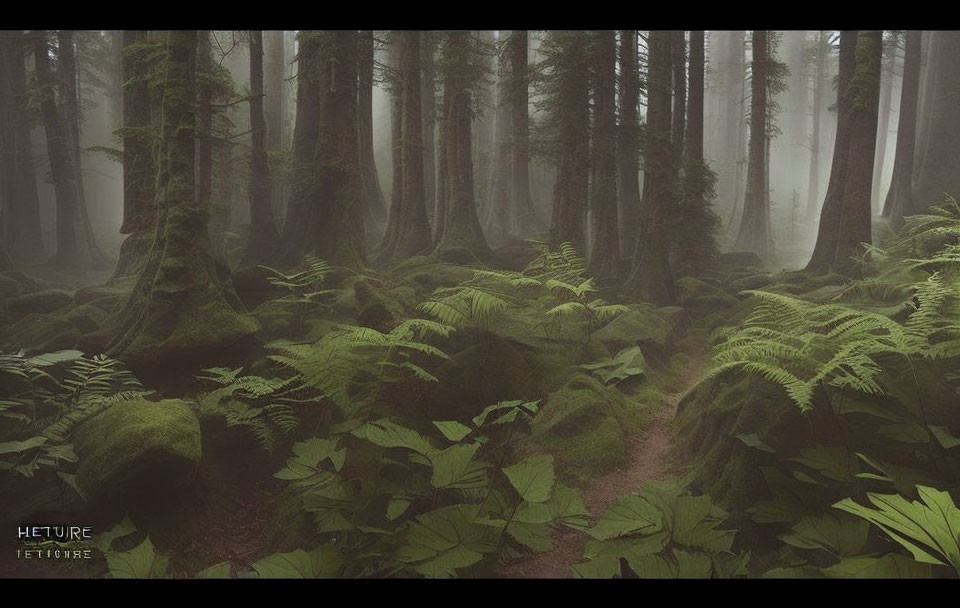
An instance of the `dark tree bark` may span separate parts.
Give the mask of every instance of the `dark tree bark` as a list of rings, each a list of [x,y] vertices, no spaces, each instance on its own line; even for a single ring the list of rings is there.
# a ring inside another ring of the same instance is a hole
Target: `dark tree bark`
[[[423,138],[424,188],[427,217],[429,222],[435,225],[434,211],[436,207],[437,185],[436,134],[437,112],[436,85],[436,65],[435,58],[437,33],[424,30],[421,34],[421,99]]]
[[[390,211],[390,219],[380,255],[381,259],[402,259],[425,252],[431,244],[431,230],[427,219],[424,186],[423,143],[421,85],[421,64],[420,33],[413,31],[394,32],[394,40],[399,43],[400,65],[400,133],[393,133],[400,138],[400,171],[394,173],[400,180],[394,183],[394,195]]]
[[[891,110],[894,75],[897,59],[897,47],[892,42],[888,47],[887,58],[883,60],[884,66],[882,72],[877,141],[876,147],[871,195],[872,206],[877,214],[882,213],[882,201],[880,200],[881,182],[885,162]]]
[[[373,101],[374,51],[374,31],[367,30],[359,32],[358,41],[359,45],[358,54],[359,86],[358,95],[358,123],[359,135],[361,179],[364,204],[364,223],[372,232],[385,221],[387,214],[374,156],[373,133]]]
[[[230,284],[228,268],[213,255],[208,228],[208,208],[198,202],[196,195],[195,162],[196,110],[195,104],[197,31],[178,30],[166,33],[166,55],[163,68],[162,134],[158,167],[155,237],[146,262],[130,295],[107,324],[111,335],[106,352],[135,366],[148,365],[158,360],[183,362],[217,353],[257,330],[260,324],[246,315]]]
[[[71,268],[86,267],[93,264],[93,258],[87,245],[79,203],[72,143],[56,102],[55,92],[56,84],[50,65],[46,30],[34,31],[33,43],[40,107],[47,143],[47,150],[56,198],[56,233],[57,251],[54,262],[59,268]]]
[[[446,208],[433,256],[442,257],[449,251],[455,249],[465,249],[480,260],[489,259],[491,253],[485,240],[477,212],[474,184],[472,133],[472,117],[475,109],[471,89],[471,80],[473,43],[470,39],[471,33],[455,32],[447,35],[443,45],[444,70],[442,75],[444,107],[443,115],[445,148],[442,152],[446,157]]]
[[[81,124],[80,107],[79,71],[72,31],[60,30],[58,36],[57,84],[65,133],[71,149],[69,153],[72,158],[72,169],[75,173],[74,181],[76,186],[78,206],[84,236],[92,265],[99,268],[106,266],[108,262],[105,256],[98,247],[90,220],[85,194],[82,166],[82,159],[80,143]]]
[[[123,220],[120,232],[129,235],[122,244],[116,269],[113,276],[119,278],[135,274],[141,269],[152,242],[156,212],[154,208],[156,171],[153,155],[152,144],[155,133],[151,126],[150,88],[147,80],[148,70],[147,32],[124,29],[121,67],[122,79],[125,84],[122,95],[123,191]]]
[[[594,110],[593,162],[594,174],[592,204],[595,230],[589,267],[591,274],[600,280],[617,278],[619,272],[620,248],[617,198],[616,147],[617,140],[616,119],[616,31],[610,30],[595,33],[594,61],[595,79],[593,106]]]
[[[250,113],[251,137],[250,168],[248,191],[250,210],[250,233],[241,265],[249,265],[267,263],[274,256],[279,245],[279,236],[270,199],[270,179],[266,146],[267,128],[264,113],[263,50],[263,38],[262,31],[249,31],[250,39],[249,57],[250,69]]]
[[[285,102],[284,89],[285,55],[284,32],[279,30],[265,31],[263,35],[264,51],[264,114],[266,125],[266,153],[280,153],[284,148],[284,124]],[[270,186],[271,208],[275,218],[283,217],[284,189],[281,180],[271,179]]]
[[[559,90],[557,111],[559,126],[559,160],[553,198],[553,209],[549,241],[554,245],[570,241],[582,255],[586,251],[585,226],[588,190],[589,120],[589,86],[588,61],[581,57],[587,36],[586,32],[563,32],[552,34],[557,36],[560,55],[564,58],[562,64],[558,65]]]
[[[620,108],[620,130],[618,142],[619,182],[619,193],[621,205],[620,223],[621,227],[621,251],[626,256],[632,255],[636,248],[636,238],[640,215],[638,98],[639,91],[637,35],[635,30],[621,30],[620,53],[621,79]]]
[[[390,98],[391,158],[391,193],[387,224],[379,249],[383,253],[396,239],[401,216],[403,185],[402,149],[403,135],[403,97],[402,93],[403,79],[401,75],[402,65],[403,41],[399,32],[390,32],[388,36],[387,53],[387,72],[385,79]]]
[[[818,37],[815,72],[814,76],[813,111],[813,120],[811,142],[811,153],[808,184],[806,217],[809,223],[815,218],[820,202],[820,179],[819,174],[821,143],[822,101],[826,87],[826,58],[828,51],[827,33],[819,30]]]
[[[670,305],[676,298],[673,275],[669,260],[665,232],[674,216],[676,205],[674,198],[676,163],[672,142],[671,99],[671,36],[669,32],[653,30],[649,32],[648,53],[649,76],[648,83],[648,107],[644,159],[644,198],[640,228],[633,268],[627,282],[627,288],[635,290],[642,298],[657,305]]]
[[[510,103],[511,65],[508,49],[501,39],[498,44],[499,49],[496,90],[496,103],[492,169],[490,175],[490,183],[487,189],[490,199],[484,219],[483,224],[494,240],[501,242],[506,241],[510,232],[512,145],[512,108]],[[501,31],[500,36],[506,36],[505,32]]]
[[[197,158],[197,185],[196,194],[198,204],[208,209],[211,202],[213,178],[213,120],[211,79],[213,74],[213,65],[211,55],[210,31],[198,31],[197,71],[205,77],[198,80],[196,88],[197,100],[196,124],[198,137],[196,148]]]
[[[530,235],[542,230],[543,226],[535,211],[532,198],[530,176],[529,105],[528,33],[524,30],[514,30],[507,41],[510,58],[510,93],[512,136],[512,196],[516,230],[519,235]]]
[[[316,171],[314,184],[305,197],[291,200],[283,239],[288,261],[300,260],[308,251],[331,263],[352,268],[360,268],[366,264],[363,233],[362,187],[359,166],[359,137],[357,125],[358,75],[358,43],[356,31],[324,31],[310,35],[317,37],[317,82],[319,101],[317,128],[313,135],[315,148],[313,159]]]
[[[30,135],[30,122],[26,107],[26,84],[24,39],[21,31],[15,31],[0,37],[0,123],[0,146],[3,150],[0,154],[0,188],[5,198],[3,236],[8,254],[16,260],[32,262],[44,258],[44,253],[36,179]]]
[[[912,196],[915,212],[932,205],[941,203],[945,194],[960,198],[960,113],[957,109],[960,98],[960,73],[957,69],[956,58],[960,56],[960,32],[943,30],[931,32],[931,57],[927,85],[928,95],[931,100],[928,131],[920,161],[916,166],[916,182]]]
[[[738,250],[752,251],[764,259],[773,257],[774,249],[770,229],[767,152],[768,148],[767,102],[771,65],[771,59],[768,52],[768,33],[762,30],[755,30],[752,35],[753,53],[751,65],[752,71],[749,151],[746,194],[740,226],[734,248]]]
[[[896,148],[891,184],[885,201],[883,214],[890,217],[893,225],[898,227],[902,222],[903,217],[913,213],[912,184],[913,180],[920,70],[920,52],[922,32],[918,30],[907,31],[902,89],[897,131]]]
[[[837,145],[833,154],[846,156],[846,160],[833,166],[842,173],[835,184],[833,173],[821,216],[817,242],[808,270],[824,272],[830,270],[855,276],[859,271],[852,257],[860,253],[860,243],[871,243],[871,191],[878,116],[882,43],[882,31],[862,31],[857,33],[843,32],[841,39],[841,77],[838,84],[840,92]],[[840,195],[831,196],[831,189]]]
[[[686,43],[684,31],[673,31],[671,35],[671,45],[673,77],[672,141],[675,149],[674,153],[677,158],[683,158],[686,112]]]

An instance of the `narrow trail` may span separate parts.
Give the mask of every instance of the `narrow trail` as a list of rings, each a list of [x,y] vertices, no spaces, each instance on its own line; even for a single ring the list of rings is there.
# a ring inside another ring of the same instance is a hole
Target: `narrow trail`
[[[593,480],[583,496],[592,521],[596,521],[610,503],[620,496],[637,489],[645,482],[666,479],[671,473],[671,464],[666,457],[671,444],[672,434],[670,426],[679,403],[688,390],[701,376],[708,349],[704,347],[688,353],[690,359],[681,379],[681,391],[666,395],[664,407],[655,414],[648,427],[640,433],[627,438],[628,460],[626,467]],[[525,559],[506,565],[497,574],[503,578],[570,578],[574,576],[572,566],[582,561],[585,545],[589,537],[583,532],[562,528],[554,532],[552,539],[553,547],[550,551],[531,555]]]

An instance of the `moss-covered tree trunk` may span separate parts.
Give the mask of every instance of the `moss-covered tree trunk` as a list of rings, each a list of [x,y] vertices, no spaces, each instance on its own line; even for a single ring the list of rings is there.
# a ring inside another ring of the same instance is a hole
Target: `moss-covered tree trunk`
[[[3,152],[0,162],[4,170],[0,177],[0,186],[4,189],[6,201],[2,234],[9,255],[16,260],[32,262],[44,258],[44,251],[33,153],[30,138],[30,121],[27,108],[24,37],[21,31],[11,31],[0,37],[0,95],[0,109],[3,134]]]
[[[770,259],[775,252],[770,228],[770,206],[768,184],[768,98],[771,61],[768,51],[768,31],[754,30],[752,37],[750,132],[746,191],[742,215],[734,248],[738,250],[752,251],[763,259]]]
[[[250,39],[249,52],[250,78],[250,114],[251,136],[250,167],[248,190],[251,223],[250,232],[241,265],[261,264],[268,262],[276,255],[279,244],[279,236],[270,199],[270,179],[266,143],[267,128],[264,112],[263,49],[263,31],[254,30],[249,32]]]
[[[214,140],[212,94],[212,82],[214,68],[211,55],[210,31],[202,30],[198,32],[198,45],[196,57],[197,64],[196,68],[201,76],[196,85],[197,103],[196,117],[197,123],[197,202],[205,208],[209,208],[212,201],[213,177],[213,148]],[[216,222],[223,227],[229,226],[229,222]]]
[[[884,205],[883,215],[890,217],[892,223],[896,226],[900,225],[904,216],[913,213],[912,185],[913,181],[920,69],[920,52],[922,31],[912,30],[907,32],[902,86],[897,131],[895,157],[891,182]]]
[[[516,230],[519,235],[526,236],[541,231],[543,227],[534,207],[532,198],[530,174],[529,95],[529,80],[528,55],[529,49],[528,32],[524,30],[514,30],[507,41],[511,62],[510,73],[510,100],[512,116],[512,194]]]
[[[620,35],[620,63],[621,77],[619,119],[619,133],[617,145],[620,204],[621,252],[626,256],[632,255],[636,247],[636,237],[640,215],[639,156],[639,133],[638,114],[639,80],[637,64],[637,30],[621,30]]]
[[[226,265],[214,256],[207,227],[209,209],[198,202],[195,176],[196,146],[196,84],[195,67],[198,33],[190,29],[166,32],[165,56],[162,63],[162,126],[155,211],[156,230],[149,254],[132,292],[107,325],[111,333],[107,348],[109,354],[135,365],[154,363],[158,360],[175,361],[185,364],[221,351],[259,329],[257,322],[246,314],[232,287]]]
[[[141,269],[151,245],[155,223],[155,184],[157,172],[154,162],[153,149],[155,133],[151,127],[150,93],[148,59],[150,48],[147,32],[124,30],[122,34],[123,46],[121,65],[122,79],[124,83],[122,96],[123,192],[123,219],[120,233],[128,235],[121,247],[114,278],[120,278],[138,273]]]
[[[930,205],[941,203],[945,194],[960,198],[960,113],[957,108],[960,97],[960,72],[957,68],[956,58],[960,56],[960,32],[943,30],[931,32],[931,59],[927,81],[928,93],[931,100],[928,135],[925,139],[920,161],[916,166],[916,183],[912,194],[914,209],[920,210]]]
[[[444,140],[447,169],[446,180],[447,204],[437,243],[432,255],[442,258],[453,250],[465,250],[480,260],[487,260],[491,253],[485,239],[478,216],[474,186],[474,172],[472,134],[474,107],[471,86],[471,73],[475,67],[472,55],[474,51],[470,33],[457,32],[448,34],[443,44],[442,54],[444,65],[443,77],[444,121]],[[465,258],[458,256],[458,261]]]
[[[558,149],[559,159],[553,197],[553,208],[550,232],[550,242],[555,245],[564,242],[571,242],[582,255],[586,253],[585,224],[588,194],[589,112],[588,61],[583,57],[582,50],[586,47],[587,33],[580,31],[551,33],[559,42],[559,54],[566,59],[558,67],[558,105],[556,109],[559,124]]]
[[[359,80],[358,99],[358,116],[360,167],[362,175],[362,188],[364,204],[364,223],[367,231],[373,231],[385,221],[387,213],[374,157],[373,128],[374,35],[373,31],[367,30],[359,32],[358,41],[358,76]]]
[[[319,96],[314,162],[315,178],[313,186],[304,196],[290,201],[283,241],[290,261],[301,259],[304,254],[311,252],[333,264],[359,269],[366,264],[363,233],[363,207],[357,118],[358,82],[358,43],[356,31],[325,31],[316,33],[317,89]]]
[[[399,58],[400,120],[399,173],[394,169],[395,181],[388,230],[379,255],[381,259],[402,259],[425,252],[429,249],[431,241],[431,230],[427,218],[424,185],[421,70],[420,32],[404,31],[392,33],[391,43],[398,44]],[[395,142],[394,157],[396,161],[397,148]],[[397,125],[394,121],[395,138]]]
[[[675,156],[679,159],[683,157],[686,117],[686,61],[686,36],[684,31],[672,31],[671,36],[671,59],[673,74],[673,93],[672,132],[671,139],[673,143]]]
[[[871,191],[879,102],[880,63],[882,51],[882,32],[876,31],[842,32],[841,39],[841,63],[840,67],[838,132],[834,154],[834,162],[827,194],[822,210],[816,246],[807,269],[816,272],[834,271],[856,275],[859,271],[852,257],[861,252],[860,243],[871,242]]]
[[[640,228],[633,268],[626,284],[627,288],[635,291],[644,299],[658,305],[669,305],[675,300],[675,286],[669,259],[665,231],[674,218],[676,203],[674,195],[677,158],[673,155],[671,109],[671,33],[663,31],[651,31],[649,35],[649,53],[648,108],[644,157],[644,196]]]
[[[616,111],[616,31],[608,30],[595,33],[593,44],[595,80],[593,100],[594,116],[592,206],[593,210],[594,236],[589,266],[590,272],[598,279],[615,279],[619,273],[620,250],[619,243],[619,224],[617,198]]]

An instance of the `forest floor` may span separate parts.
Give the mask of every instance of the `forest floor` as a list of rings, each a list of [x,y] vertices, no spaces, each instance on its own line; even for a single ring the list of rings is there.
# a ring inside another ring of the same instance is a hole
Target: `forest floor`
[[[680,391],[666,395],[663,407],[655,413],[647,427],[637,434],[626,438],[628,449],[628,461],[625,467],[594,479],[584,493],[584,502],[594,522],[602,515],[608,505],[619,497],[637,490],[646,482],[664,480],[676,471],[678,463],[671,459],[672,435],[671,425],[678,405],[686,393],[700,378],[709,350],[708,346],[702,345],[686,353],[690,360],[681,377]],[[552,538],[553,548],[547,552],[531,554],[502,568],[497,574],[504,578],[570,578],[574,576],[572,566],[583,561],[584,548],[589,537],[585,533],[567,528],[555,530]]]

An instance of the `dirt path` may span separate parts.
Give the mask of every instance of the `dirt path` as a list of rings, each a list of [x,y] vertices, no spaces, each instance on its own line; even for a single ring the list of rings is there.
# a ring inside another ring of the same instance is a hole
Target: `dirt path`
[[[680,392],[667,395],[665,405],[654,417],[650,425],[640,434],[628,437],[628,462],[626,467],[595,479],[584,493],[584,501],[594,522],[603,513],[607,505],[623,494],[636,490],[646,481],[666,479],[672,471],[666,457],[671,441],[670,423],[675,415],[677,406],[688,389],[700,378],[707,352],[705,348],[688,354],[690,358],[682,379]],[[548,552],[531,555],[526,559],[507,565],[499,571],[499,576],[507,578],[569,578],[573,576],[572,566],[582,561],[584,548],[589,536],[577,531],[564,528],[556,531],[552,537],[554,548]]]

